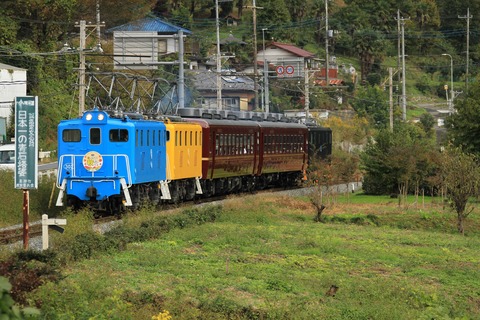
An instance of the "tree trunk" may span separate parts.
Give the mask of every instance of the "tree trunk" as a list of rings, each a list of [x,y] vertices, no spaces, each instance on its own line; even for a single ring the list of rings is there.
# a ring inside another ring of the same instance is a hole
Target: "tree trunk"
[[[323,211],[326,207],[322,204],[320,204],[312,202],[312,204],[316,207],[317,213],[316,218],[315,216],[315,221],[317,222],[321,222],[322,220],[322,216],[321,216]]]
[[[458,213],[457,216],[457,228],[460,234],[464,235],[464,227],[463,222],[464,224],[464,218],[463,214]]]

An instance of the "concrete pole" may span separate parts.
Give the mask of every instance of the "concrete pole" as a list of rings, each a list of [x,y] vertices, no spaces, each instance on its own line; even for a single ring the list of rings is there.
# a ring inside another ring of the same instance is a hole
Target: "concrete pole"
[[[216,0],[216,26],[217,48],[217,65],[216,63],[217,71],[217,79],[216,77],[217,83],[217,110],[221,110],[223,109],[222,104],[222,89],[221,68],[221,60],[220,43],[219,22],[219,11],[218,0]]]
[[[329,83],[329,36],[329,32],[328,27],[329,29],[328,22],[328,0],[325,0],[325,26],[326,30],[325,45],[326,58],[325,69],[325,74],[326,86],[328,89]]]
[[[406,78],[405,57],[405,51],[404,30],[404,22],[402,19],[401,23],[401,27],[402,47],[402,117],[403,121],[406,121]]]
[[[80,24],[80,34],[79,57],[80,62],[79,71],[79,116],[82,116],[85,109],[85,57],[84,53],[86,38],[86,21],[81,19]]]
[[[309,118],[309,106],[310,102],[309,97],[309,81],[308,68],[308,64],[306,60],[305,59],[304,66],[304,77],[305,87],[304,91],[305,97],[305,122],[306,124]]]
[[[470,15],[470,12],[468,7],[467,9],[467,15],[465,16],[458,16],[458,18],[467,20],[467,37],[466,42],[467,40],[466,47],[466,64],[465,83],[465,90],[468,95],[468,85],[469,65],[469,46],[470,24],[470,20],[473,16]]]
[[[257,9],[255,0],[253,0],[253,23],[254,49],[254,81],[255,101],[255,108],[257,111],[259,107],[258,86],[258,76],[257,55],[257,38],[256,13],[256,9]]]
[[[184,50],[183,35],[183,31],[179,29],[178,33],[179,51],[179,73],[178,90],[179,108],[184,108],[185,106],[185,101],[184,80]]]
[[[390,127],[390,131],[393,132],[393,68],[389,67],[389,113]]]
[[[450,77],[451,81],[450,92],[449,107],[449,111],[450,113],[453,112],[453,101],[454,97],[453,80],[453,57],[449,54],[444,53],[442,56],[448,56],[450,59]]]
[[[269,112],[269,90],[268,71],[268,65],[266,57],[265,46],[265,36],[264,34],[265,30],[269,30],[265,28],[262,29],[263,50],[263,54],[264,72],[264,104],[265,109],[264,110],[267,115]]]

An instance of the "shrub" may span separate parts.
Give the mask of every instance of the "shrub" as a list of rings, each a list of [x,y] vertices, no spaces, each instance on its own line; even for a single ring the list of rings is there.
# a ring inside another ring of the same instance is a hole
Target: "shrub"
[[[30,251],[23,251],[12,255],[6,260],[0,263],[0,275],[7,277],[12,285],[11,293],[14,300],[23,305],[26,305],[26,294],[37,288],[47,280],[50,281],[56,281],[60,278],[60,274],[58,270],[58,261],[55,253],[47,250],[42,252],[28,250]]]
[[[73,260],[78,260],[91,258],[95,252],[102,252],[107,251],[107,249],[114,246],[114,242],[105,238],[104,236],[92,232],[81,234],[76,236],[74,242],[71,246],[71,256]]]
[[[39,318],[40,314],[39,310],[32,308],[28,308],[20,309],[15,303],[15,302],[10,295],[10,293],[12,286],[9,282],[6,277],[0,277],[0,311],[1,319],[24,319],[26,318],[31,319],[35,319]]]

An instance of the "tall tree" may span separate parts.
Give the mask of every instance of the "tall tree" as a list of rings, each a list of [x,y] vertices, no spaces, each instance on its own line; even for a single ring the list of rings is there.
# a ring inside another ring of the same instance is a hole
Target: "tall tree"
[[[101,20],[104,21],[107,29],[113,27],[137,20],[144,17],[154,9],[157,0],[136,0],[122,1],[120,6],[117,0],[76,0],[78,4],[75,13],[75,19],[91,21],[95,21],[96,13],[96,5],[98,1],[100,6],[100,10]],[[63,0],[67,2],[71,0]]]
[[[447,148],[443,155],[441,170],[444,184],[447,189],[447,196],[451,206],[455,211],[457,215],[457,228],[460,233],[464,235],[464,222],[474,208],[468,208],[468,201],[470,197],[475,196],[479,194],[480,180],[480,169],[478,165],[478,158],[472,154],[465,153],[459,148]]]
[[[422,187],[428,188],[428,178],[436,173],[436,165],[433,160],[438,157],[434,142],[434,140],[426,136],[424,131],[419,127],[415,125],[406,123],[399,123],[394,128],[393,133],[388,129],[383,129],[378,132],[367,145],[366,149],[361,155],[361,166],[365,172],[363,187],[366,193],[375,194],[385,194],[403,192],[414,192]]]
[[[17,28],[16,41],[23,40],[28,41],[44,51],[55,50],[56,43],[60,38],[71,26],[70,22],[75,8],[75,1],[67,0],[51,0],[46,3],[44,1],[26,0],[5,0],[0,3],[1,14],[10,17],[2,19],[14,20],[13,28]]]
[[[280,26],[279,21],[283,27],[275,27],[269,28],[273,33],[275,38],[280,39],[280,41],[285,41],[291,38],[292,29],[284,27],[290,24],[291,20],[291,16],[287,6],[285,0],[260,0],[256,2],[256,5],[264,8],[261,10],[257,10],[257,23],[261,21],[262,25],[273,26]]]
[[[470,88],[468,95],[462,99],[455,100],[455,112],[446,119],[445,124],[450,141],[456,146],[461,147],[466,152],[480,155],[480,88],[476,86]]]
[[[369,119],[371,125],[375,126],[379,128],[387,128],[389,121],[389,114],[388,97],[386,93],[381,89],[377,86],[367,86],[365,87],[359,88],[354,100],[351,101],[352,106],[359,116]]]
[[[19,28],[19,24],[13,19],[5,15],[0,15],[0,45],[9,45],[13,44],[16,40],[17,34]]]

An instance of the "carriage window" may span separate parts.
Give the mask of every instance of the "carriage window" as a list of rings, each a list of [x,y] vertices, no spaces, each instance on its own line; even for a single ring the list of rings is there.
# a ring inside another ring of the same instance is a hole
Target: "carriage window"
[[[127,142],[128,140],[128,131],[125,129],[113,129],[109,131],[109,138],[110,142]]]
[[[62,138],[63,142],[79,142],[81,139],[81,131],[78,129],[65,129],[62,133]]]
[[[101,141],[100,130],[99,128],[91,128],[90,131],[90,144],[96,145],[100,144]]]

